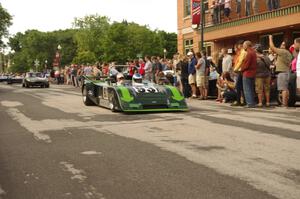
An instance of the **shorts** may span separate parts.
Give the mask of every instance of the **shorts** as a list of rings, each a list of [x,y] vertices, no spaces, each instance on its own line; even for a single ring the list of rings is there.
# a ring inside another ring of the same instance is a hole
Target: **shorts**
[[[188,81],[190,85],[192,84],[196,84],[196,75],[194,74],[190,74],[188,78]]]
[[[255,89],[257,94],[264,94],[262,93],[269,94],[270,92],[270,85],[271,77],[265,77],[259,78],[261,77],[256,77],[255,84]]]
[[[277,87],[278,91],[288,91],[289,80],[289,76],[288,72],[281,72],[278,74],[277,81]]]
[[[225,17],[229,17],[230,15],[230,10],[231,12],[230,8],[225,8],[224,11],[224,15]]]
[[[197,75],[196,77],[197,87],[208,88],[208,77],[204,75]]]

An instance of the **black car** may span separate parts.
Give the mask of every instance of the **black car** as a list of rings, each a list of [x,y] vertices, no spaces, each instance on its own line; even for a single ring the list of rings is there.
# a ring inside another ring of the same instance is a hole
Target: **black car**
[[[6,79],[7,84],[15,84],[13,83],[21,84],[23,81],[23,76],[14,75],[10,75],[9,77],[8,75],[7,81]]]
[[[8,78],[8,75],[0,75],[0,82],[6,82]]]
[[[49,88],[49,82],[46,76],[45,78],[42,73],[38,72],[28,72],[25,77],[23,81],[22,86],[27,88],[32,87],[38,87],[45,88]]]

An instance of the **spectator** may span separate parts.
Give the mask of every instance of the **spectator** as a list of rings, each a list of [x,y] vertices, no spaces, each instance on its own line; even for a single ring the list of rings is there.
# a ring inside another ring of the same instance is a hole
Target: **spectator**
[[[234,81],[233,81],[229,72],[225,72],[223,75],[223,90],[225,90],[221,94],[224,99],[223,102],[228,103],[228,102],[232,102],[236,100],[236,96],[235,85]]]
[[[201,53],[203,58],[204,58],[205,62],[205,82],[204,95],[204,99],[206,100],[208,96],[209,82],[209,78],[211,64],[212,65],[215,67],[214,63],[213,63],[210,58],[209,61],[207,55],[206,51],[202,51]]]
[[[145,66],[145,63],[143,59],[141,57],[139,60],[139,74],[141,74],[144,78],[145,72],[145,68],[144,70]]]
[[[104,76],[108,76],[109,70],[109,64],[108,63],[104,63],[102,67],[102,73]]]
[[[237,48],[234,63],[234,72],[236,75],[236,85],[235,85],[237,96],[237,100],[231,105],[234,106],[240,106],[244,105],[243,90],[243,76],[241,70],[242,64],[247,54],[247,53],[243,47],[243,41],[241,40],[237,42]]]
[[[216,69],[219,74],[222,74],[223,72],[222,68],[224,67],[222,65],[224,56],[223,56],[222,52],[220,53],[219,53],[218,57],[218,61],[217,68]]]
[[[83,73],[83,74],[87,76],[91,76],[93,72],[93,71],[91,66],[85,66],[83,70],[84,70]]]
[[[227,21],[231,20],[230,19],[231,7],[231,0],[225,0],[224,5],[224,16]]]
[[[219,23],[218,20],[219,11],[216,1],[212,1],[212,6],[211,4],[210,10],[212,21],[213,24],[217,24]]]
[[[199,90],[200,94],[200,100],[204,100],[206,98],[204,97],[208,98],[205,95],[205,88],[206,90],[205,81],[205,75],[206,65],[204,57],[202,56],[200,52],[197,52],[196,55],[197,63],[195,67],[196,67],[196,80],[197,86]]]
[[[192,92],[192,98],[196,98],[197,97],[196,92],[196,71],[195,67],[197,63],[197,61],[193,53],[190,51],[189,53],[188,51],[189,63],[188,69],[189,77],[189,85],[191,86]]]
[[[252,6],[254,15],[258,14],[259,12],[259,0],[252,0]]]
[[[110,77],[112,77],[116,79],[117,74],[119,73],[117,69],[116,70],[116,66],[115,63],[112,63],[110,67],[109,74]],[[138,73],[138,70],[136,70],[135,73]]]
[[[251,0],[244,0],[246,1],[245,6],[245,10],[246,16],[250,16],[251,14]]]
[[[257,69],[255,83],[256,92],[258,95],[258,107],[262,107],[263,105],[263,96],[265,96],[266,104],[267,107],[271,106],[270,105],[270,89],[271,73],[270,69],[271,63],[270,59],[267,56],[263,55],[263,51],[262,46],[258,44],[259,45],[255,45],[254,48],[256,50],[257,60]]]
[[[221,52],[223,56],[222,66],[222,70],[223,74],[225,72],[230,72],[231,74],[232,68],[232,59],[231,54],[230,56],[224,47],[221,51]]]
[[[152,63],[149,56],[146,56],[145,59],[146,63],[144,68],[145,72],[145,77],[144,75],[145,80],[152,81]]]
[[[275,10],[280,8],[280,0],[272,0],[272,6],[274,10],[275,8]]]
[[[266,0],[266,6],[270,12],[271,11],[273,10],[273,6],[272,1],[274,0]]]
[[[160,57],[154,57],[153,68],[155,82],[157,83],[160,77],[159,75],[161,71],[162,72],[163,71],[163,67],[160,61],[160,59],[157,59]]]
[[[300,38],[296,38],[294,41],[294,47],[296,52],[298,52],[298,55],[295,57],[297,58],[296,65],[297,81],[296,79],[297,83],[297,88],[299,91],[300,87],[300,77],[299,79],[300,75],[300,51],[299,53],[300,49]]]
[[[269,44],[272,51],[277,54],[277,59],[275,63],[276,71],[276,73],[278,73],[277,81],[277,85],[278,91],[282,91],[282,100],[283,106],[287,107],[288,106],[289,92],[288,86],[289,82],[289,76],[288,71],[289,73],[290,65],[292,60],[292,56],[289,51],[285,49],[285,43],[283,42],[280,48],[276,48],[273,42],[273,36],[271,35],[269,35]]]
[[[255,94],[254,90],[255,86],[255,80],[257,65],[257,57],[255,52],[252,48],[252,43],[249,41],[245,41],[243,45],[244,48],[247,52],[247,54],[244,60],[241,69],[242,74],[243,72],[243,87],[244,93],[246,100],[247,105],[246,108],[254,108],[256,103],[255,102]]]
[[[241,0],[236,0],[236,11],[238,18],[241,18]]]
[[[181,73],[182,92],[185,98],[189,98],[190,96],[190,91],[191,89],[188,80],[189,75],[188,70],[188,61],[186,57],[182,55],[179,56],[179,61],[177,65],[178,68],[180,69]]]
[[[218,19],[219,23],[223,20],[221,20],[221,16],[224,15],[224,10],[225,6],[224,8],[225,0],[219,0],[218,9],[219,7],[219,21]]]

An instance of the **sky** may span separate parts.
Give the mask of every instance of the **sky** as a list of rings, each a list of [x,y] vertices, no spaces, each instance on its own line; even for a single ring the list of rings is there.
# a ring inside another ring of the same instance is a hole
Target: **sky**
[[[177,0],[0,0],[2,5],[13,17],[13,24],[9,29],[10,34],[14,34],[18,32],[23,32],[29,29],[36,29],[42,31],[52,31],[54,30],[71,28],[75,17],[81,17],[92,14],[97,14],[103,16],[108,16],[113,21],[121,21],[125,19],[130,22],[134,22],[143,25],[149,25],[152,30],[157,29],[169,32],[177,32]]]

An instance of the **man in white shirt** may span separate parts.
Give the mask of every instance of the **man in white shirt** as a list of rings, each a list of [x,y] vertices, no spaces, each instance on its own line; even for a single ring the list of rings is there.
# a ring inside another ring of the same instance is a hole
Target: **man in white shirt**
[[[231,73],[232,69],[232,59],[231,55],[228,54],[226,50],[226,49],[223,48],[221,51],[221,52],[223,56],[222,69],[223,73],[227,72]]]

